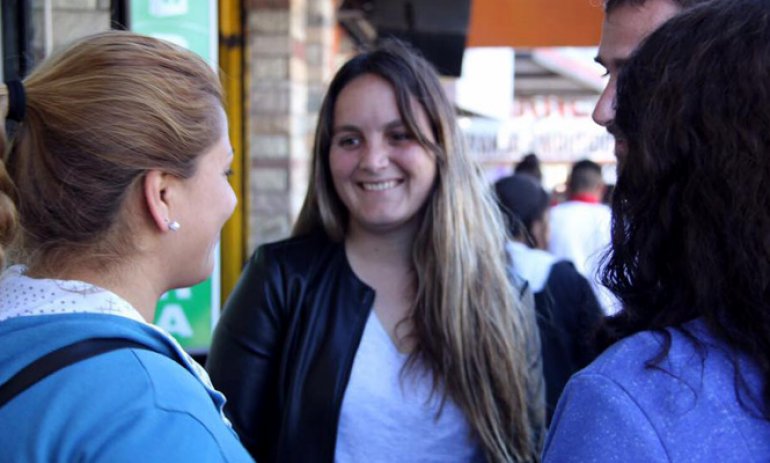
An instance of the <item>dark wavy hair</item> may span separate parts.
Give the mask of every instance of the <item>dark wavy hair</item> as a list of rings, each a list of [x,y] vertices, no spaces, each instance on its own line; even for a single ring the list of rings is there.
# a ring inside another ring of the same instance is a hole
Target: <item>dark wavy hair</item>
[[[759,0],[732,0],[709,3],[695,7],[669,21],[645,41],[622,71],[618,82],[616,123],[628,141],[628,154],[620,167],[612,204],[613,216],[612,244],[603,275],[603,282],[621,299],[625,310],[605,323],[600,340],[605,345],[640,331],[679,328],[686,322],[701,317],[712,332],[738,352],[747,354],[756,362],[764,379],[763,401],[765,418],[770,414],[770,235],[770,2]],[[666,344],[652,364],[666,356],[671,341],[668,335]]]

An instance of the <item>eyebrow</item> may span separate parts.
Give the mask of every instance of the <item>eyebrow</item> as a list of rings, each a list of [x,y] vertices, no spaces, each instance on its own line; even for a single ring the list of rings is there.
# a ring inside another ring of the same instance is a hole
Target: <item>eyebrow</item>
[[[343,126],[334,127],[332,131],[332,135],[342,132],[360,132],[361,130],[358,126],[350,125],[341,125]],[[406,127],[406,124],[400,119],[396,119],[388,123],[383,126],[385,130],[401,127]]]
[[[616,58],[609,61],[614,65],[615,68],[619,68],[623,66],[627,63],[628,59],[629,58]],[[599,56],[597,55],[594,59],[595,62],[602,66],[606,69],[608,68],[608,64]]]
[[[356,132],[361,130],[357,127],[352,125],[342,125],[344,126],[333,127],[332,131],[332,135],[336,135],[337,133],[344,132]]]

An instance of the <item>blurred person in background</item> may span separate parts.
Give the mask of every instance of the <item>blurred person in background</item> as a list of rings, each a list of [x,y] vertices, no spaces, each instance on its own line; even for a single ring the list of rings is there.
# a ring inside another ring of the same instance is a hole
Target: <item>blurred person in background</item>
[[[0,276],[0,452],[2,461],[27,462],[75,461],[90,462],[252,461],[223,414],[224,397],[212,388],[207,376],[169,334],[152,325],[158,299],[169,289],[194,285],[211,275],[219,232],[237,204],[228,180],[232,155],[219,80],[202,58],[170,43],[125,32],[108,32],[84,38],[46,59],[22,82],[7,82],[8,117],[19,122],[13,138],[0,143],[5,156],[0,175],[3,245],[9,245],[10,267]]]
[[[542,173],[540,160],[535,153],[527,153],[522,159],[514,168],[514,174],[528,175],[535,179],[538,183],[542,183]]]
[[[547,252],[548,229],[549,195],[533,178],[522,175],[514,175],[498,180],[494,186],[501,208],[514,241],[508,243],[507,248],[512,259],[514,271],[528,282],[534,295],[543,355],[543,367],[546,390],[547,420],[549,421],[561,393],[570,376],[587,365],[596,356],[590,340],[602,315],[602,311],[590,285],[586,279],[577,272],[571,262],[559,259]]]
[[[681,13],[652,33],[626,64],[618,79],[616,125],[628,148],[620,167],[612,204],[614,219],[611,250],[603,279],[623,303],[623,311],[605,321],[599,340],[609,348],[593,363],[570,380],[557,407],[545,451],[545,461],[561,462],[604,461],[612,462],[685,461],[770,461],[770,248],[767,241],[770,234],[770,131],[770,2],[763,0],[724,0],[707,3]]]
[[[601,166],[589,160],[580,160],[573,164],[567,183],[567,201],[558,204],[551,209],[550,220],[550,237],[547,249],[556,257],[571,261],[579,272],[588,279],[606,314],[613,314],[618,308],[616,302],[609,292],[598,281],[601,258],[610,241],[611,214],[609,206],[601,203],[604,191],[604,182],[602,176]]]
[[[217,327],[207,366],[215,384],[227,394],[229,416],[252,454],[261,462],[478,462],[536,461],[543,421],[543,385],[540,348],[534,308],[523,304],[506,268],[505,239],[502,218],[479,167],[466,152],[451,106],[431,65],[403,44],[392,42],[348,60],[332,80],[320,112],[316,134],[311,184],[291,239],[261,246],[247,265]]]

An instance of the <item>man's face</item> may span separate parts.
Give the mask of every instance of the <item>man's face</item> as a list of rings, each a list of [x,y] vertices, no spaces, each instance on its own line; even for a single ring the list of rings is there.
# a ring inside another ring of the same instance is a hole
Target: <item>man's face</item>
[[[609,82],[600,96],[592,115],[593,120],[598,124],[605,127],[615,137],[615,156],[622,157],[625,153],[627,148],[626,143],[614,127],[616,84],[618,75],[626,61],[644,38],[682,9],[672,0],[647,0],[642,6],[624,5],[618,7],[605,17],[602,28],[601,40],[596,61],[605,68],[609,77]]]

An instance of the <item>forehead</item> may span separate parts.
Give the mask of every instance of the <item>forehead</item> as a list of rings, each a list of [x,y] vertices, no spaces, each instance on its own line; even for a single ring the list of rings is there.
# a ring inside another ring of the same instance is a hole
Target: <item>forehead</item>
[[[340,92],[334,107],[334,117],[336,123],[344,123],[348,119],[367,119],[400,118],[396,94],[392,84],[384,78],[374,74],[364,74],[350,81]],[[414,96],[410,94],[409,99],[409,109],[420,117],[425,110],[418,104]]]
[[[341,90],[337,99],[337,103],[344,102],[349,102],[348,99],[362,104],[367,102],[368,98],[360,98],[360,96],[368,94],[376,97],[392,99],[395,101],[395,93],[392,85],[389,81],[378,75],[370,73],[365,73],[350,80]]]
[[[611,13],[605,17],[602,28],[602,34],[599,49],[599,58],[605,66],[611,66],[613,62],[626,60],[643,39],[671,17],[681,11],[681,7],[672,0],[648,0],[642,5],[626,4],[613,9]]]

